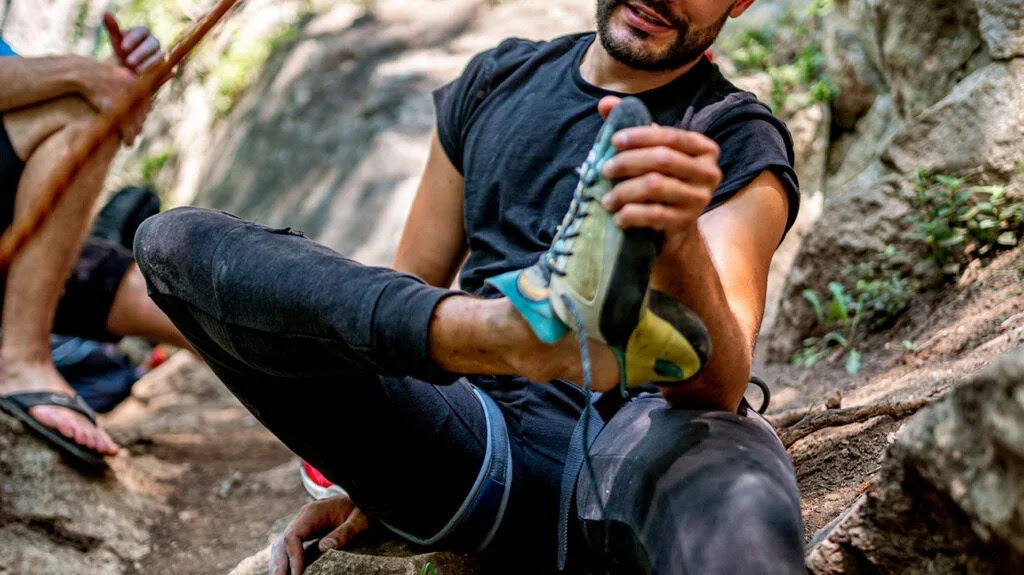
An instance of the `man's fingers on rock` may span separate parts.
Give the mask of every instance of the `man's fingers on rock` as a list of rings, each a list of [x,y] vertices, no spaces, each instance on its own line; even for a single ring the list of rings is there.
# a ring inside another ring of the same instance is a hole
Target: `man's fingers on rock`
[[[357,508],[353,508],[352,512],[348,516],[343,523],[329,533],[320,540],[319,547],[320,551],[324,552],[330,549],[339,549],[344,547],[355,537],[367,529],[369,525],[368,517]]]
[[[325,552],[332,549],[340,549],[346,545],[353,536],[351,527],[345,522],[320,539],[318,546],[321,552]]]
[[[278,538],[273,544],[271,548],[271,553],[269,561],[269,575],[288,575],[289,567],[289,561],[287,553],[284,546],[283,538]]]
[[[354,508],[347,521],[352,523],[357,528],[360,533],[369,527],[369,517],[357,507]]]
[[[302,541],[299,537],[285,535],[284,541],[285,549],[287,553],[288,563],[291,571],[291,575],[299,575],[303,572],[304,564],[303,566],[304,551]]]

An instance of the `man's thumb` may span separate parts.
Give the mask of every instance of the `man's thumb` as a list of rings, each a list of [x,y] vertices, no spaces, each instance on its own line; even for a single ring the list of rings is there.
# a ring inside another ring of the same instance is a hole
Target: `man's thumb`
[[[339,544],[337,540],[332,537],[328,537],[322,538],[319,542],[318,547],[321,552],[325,552],[329,550],[339,549]]]
[[[109,35],[113,49],[119,61],[123,64],[126,58],[122,44],[123,42],[123,35],[115,17],[109,12],[104,12],[103,17],[103,23],[106,30]]]

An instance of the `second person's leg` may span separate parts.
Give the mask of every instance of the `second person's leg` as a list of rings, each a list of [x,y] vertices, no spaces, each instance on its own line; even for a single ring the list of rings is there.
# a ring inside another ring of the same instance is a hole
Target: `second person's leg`
[[[57,303],[69,271],[88,228],[95,199],[99,194],[109,164],[119,145],[118,138],[112,137],[102,144],[71,183],[69,192],[54,209],[52,215],[15,258],[8,270],[3,305],[3,339],[0,348],[0,395],[44,391],[73,395],[73,390],[59,375],[50,357],[50,335]],[[25,161],[16,196],[15,223],[36,200],[40,185],[61,162],[66,162],[78,137],[95,118],[95,112],[83,101],[76,98],[62,98],[43,105],[26,108],[5,114],[2,119],[14,151]],[[29,409],[31,416],[84,447],[104,455],[115,454],[117,447],[107,434],[93,425],[83,416],[63,407],[45,405]]]

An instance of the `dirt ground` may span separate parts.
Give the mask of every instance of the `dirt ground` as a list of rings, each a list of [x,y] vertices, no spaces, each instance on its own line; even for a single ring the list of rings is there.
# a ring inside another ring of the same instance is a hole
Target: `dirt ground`
[[[133,398],[106,418],[106,427],[131,455],[117,473],[134,472],[157,483],[149,490],[166,502],[167,514],[154,524],[152,553],[134,567],[140,573],[225,574],[242,560],[265,547],[268,535],[277,524],[278,528],[308,499],[298,479],[299,461],[246,411],[202,364],[180,351],[166,364],[137,384]]]
[[[181,352],[137,385],[133,398],[105,418],[105,424],[132,456],[119,459],[118,473],[129,473],[151,483],[148,490],[165,503],[166,514],[155,522],[153,552],[134,567],[138,573],[223,574],[267,546],[268,534],[280,529],[307,498],[298,479],[298,459],[257,423],[205,367]],[[786,365],[759,363],[755,370],[771,384],[775,397],[770,415],[776,423],[792,423],[806,412],[823,412],[825,402],[845,408],[936,398],[1001,353],[1020,345],[1024,330],[1024,256],[1018,250],[969,270],[957,285],[918,298],[904,317],[888,332],[873,336],[860,347],[864,352],[864,370],[854,377],[846,374],[839,362],[823,363],[809,370]],[[856,500],[874,478],[886,449],[905,420],[884,416],[844,426],[825,428],[794,443],[790,449],[801,485],[807,540]],[[911,350],[903,345],[904,340],[914,342]]]
[[[897,405],[934,400],[1000,355],[1024,344],[1024,253],[1015,249],[988,263],[974,262],[955,285],[918,296],[903,317],[890,330],[870,336],[859,347],[865,354],[862,372],[852,376],[846,373],[840,361],[822,363],[811,369],[759,362],[754,370],[769,382],[776,396],[768,416],[777,425],[794,422],[805,412],[823,413],[826,402],[843,408]],[[809,538],[845,510],[869,486],[880,467],[881,460],[905,419],[883,416],[850,425],[826,428],[796,442],[790,448],[801,489],[806,534]]]

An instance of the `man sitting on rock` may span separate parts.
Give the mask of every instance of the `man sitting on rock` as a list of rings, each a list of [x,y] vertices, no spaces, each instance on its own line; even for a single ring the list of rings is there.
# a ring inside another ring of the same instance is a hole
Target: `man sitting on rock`
[[[472,59],[462,76],[436,92],[437,126],[426,170],[392,268],[363,267],[287,229],[270,229],[218,212],[182,208],[149,219],[138,232],[135,252],[152,295],[222,380],[273,433],[347,493],[307,505],[273,548],[271,573],[303,572],[303,542],[319,537],[319,550],[338,548],[375,521],[414,544],[482,553],[488,571],[659,573],[803,573],[800,503],[793,468],[773,429],[744,403],[772,254],[795,217],[798,201],[790,136],[765,106],[727,82],[703,54],[728,18],[741,16],[753,0],[597,0],[598,31],[544,42],[510,40]],[[447,290],[458,272],[462,291]]]
[[[50,331],[106,341],[127,334],[182,346],[188,343],[146,295],[144,282],[127,249],[113,243],[94,240],[82,243],[89,229],[92,211],[110,164],[121,142],[130,146],[140,129],[146,110],[140,110],[120,128],[120,137],[112,136],[89,158],[48,220],[19,253],[7,272],[3,287],[3,334],[0,346],[0,407],[66,454],[91,467],[105,467],[103,456],[115,454],[118,446],[95,423],[95,416],[60,376],[51,358]],[[119,60],[113,63],[77,56],[20,58],[0,39],[0,66],[0,226],[6,229],[22,217],[36,200],[43,181],[60,164],[67,161],[75,141],[101,113],[111,111],[117,99],[129,91],[141,73],[159,63],[164,56],[156,39],[144,27],[131,28],[122,35],[111,17],[108,21]]]

